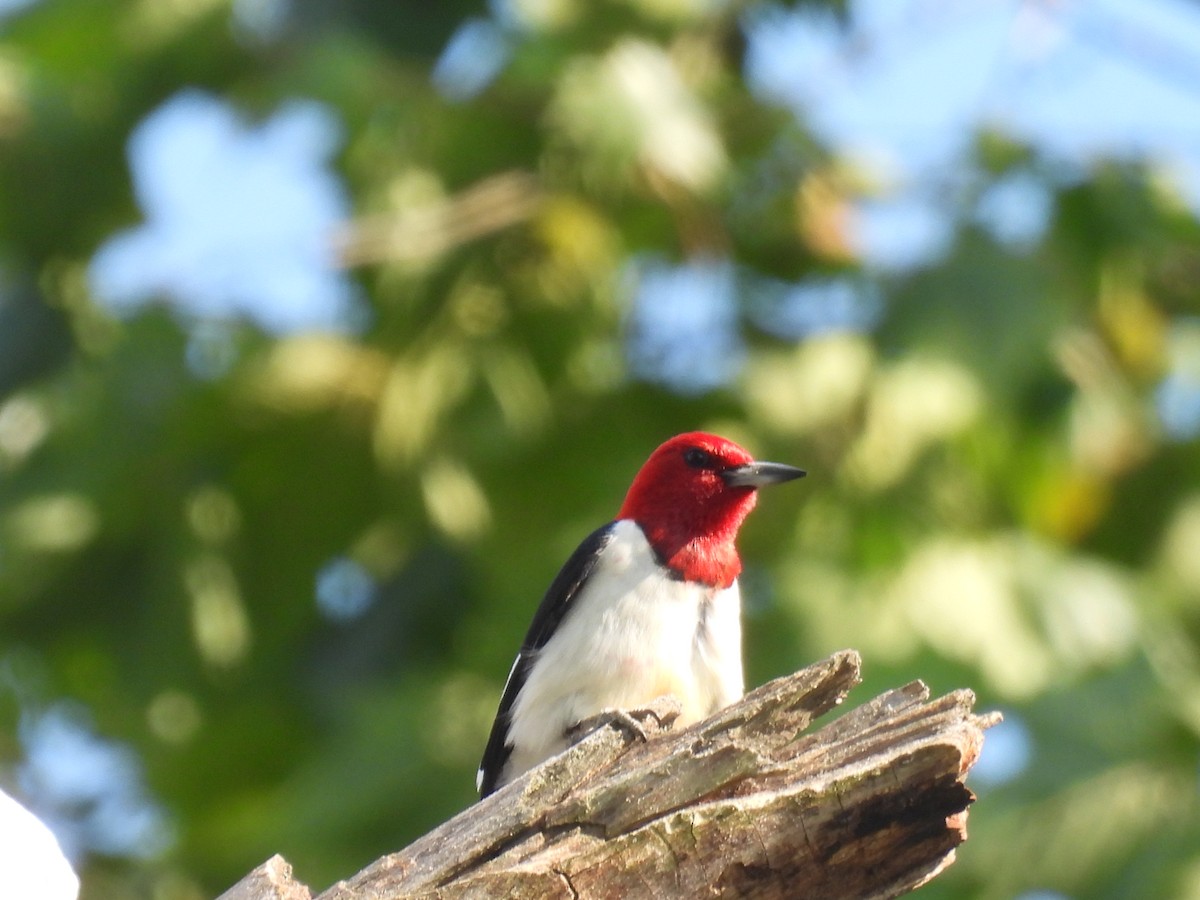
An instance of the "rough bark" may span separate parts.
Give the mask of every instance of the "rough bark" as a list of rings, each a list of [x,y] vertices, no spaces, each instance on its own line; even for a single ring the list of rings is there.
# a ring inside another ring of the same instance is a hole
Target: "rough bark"
[[[220,900],[291,900],[311,900],[311,892],[308,887],[295,880],[292,874],[292,868],[282,856],[276,854],[259,866],[221,896]]]
[[[397,898],[626,898],[722,896],[856,898],[894,897],[923,884],[953,861],[956,846],[965,840],[966,809],[974,798],[962,781],[981,750],[984,730],[999,718],[972,714],[973,694],[961,690],[931,701],[920,681],[881,695],[810,734],[802,734],[813,720],[837,706],[859,679],[859,655],[847,650],[793,675],[770,682],[709,719],[676,733],[669,728],[678,708],[669,699],[656,702],[646,720],[647,741],[616,721],[604,719],[574,747],[414,842],[319,895],[318,900],[393,900]],[[249,881],[253,873],[220,900],[293,900],[276,882],[261,890]]]

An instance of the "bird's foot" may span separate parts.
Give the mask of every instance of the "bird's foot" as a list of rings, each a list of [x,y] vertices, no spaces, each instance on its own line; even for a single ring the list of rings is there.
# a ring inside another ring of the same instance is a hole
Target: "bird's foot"
[[[620,726],[644,742],[649,739],[649,735],[640,718],[647,721],[654,713],[648,709],[625,710],[621,709],[602,710],[600,716],[607,716],[612,723]]]
[[[568,729],[566,735],[572,744],[577,743],[589,734],[607,725],[616,725],[645,743],[653,734],[669,729],[680,713],[678,702],[671,698],[662,698],[649,706],[635,709],[607,709],[585,719]]]

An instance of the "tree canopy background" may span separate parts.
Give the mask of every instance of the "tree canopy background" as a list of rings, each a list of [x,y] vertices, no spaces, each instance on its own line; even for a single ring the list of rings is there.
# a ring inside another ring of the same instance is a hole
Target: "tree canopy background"
[[[743,533],[747,682],[755,685],[848,645],[863,651],[867,678],[858,698],[921,677],[938,692],[967,685],[1005,715],[970,782],[980,795],[958,863],[922,892],[927,897],[1200,897],[1200,223],[1200,12],[1191,2],[813,2],[791,7],[713,0],[499,0],[495,4],[297,0],[8,0],[0,35],[0,781],[54,827],[82,872],[84,897],[211,897],[275,851],[319,888],[418,836],[474,801],[473,776],[507,668],[541,593],[578,540],[613,515],[638,464],[670,434],[711,428],[811,473],[800,485],[765,496]]]

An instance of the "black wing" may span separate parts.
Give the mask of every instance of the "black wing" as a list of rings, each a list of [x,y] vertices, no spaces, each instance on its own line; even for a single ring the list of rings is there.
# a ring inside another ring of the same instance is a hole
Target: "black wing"
[[[478,773],[478,785],[481,798],[493,793],[512,748],[508,738],[511,710],[526,680],[537,650],[544,646],[556,630],[571,606],[572,601],[592,571],[602,552],[614,536],[615,522],[611,522],[590,534],[573,553],[556,576],[539,605],[523,643],[510,671]]]

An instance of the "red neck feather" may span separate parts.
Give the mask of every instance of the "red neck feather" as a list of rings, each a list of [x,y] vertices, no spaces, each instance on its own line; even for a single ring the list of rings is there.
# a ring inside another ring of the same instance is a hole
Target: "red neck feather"
[[[633,520],[640,526],[650,545],[664,565],[685,580],[722,588],[730,586],[743,568],[734,542],[740,526],[756,503],[756,492],[748,490],[729,492],[719,498],[706,497],[702,504],[695,496],[680,496],[677,485],[668,483],[630,494],[622,508],[619,517]]]

